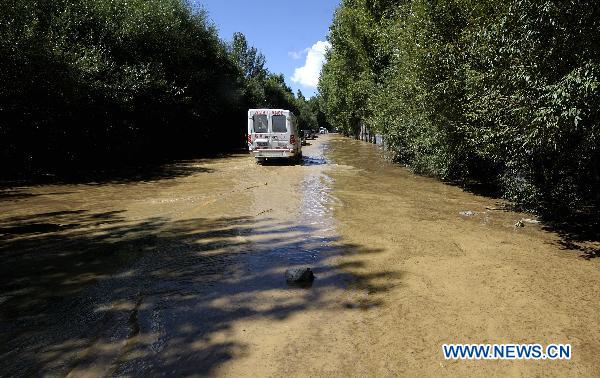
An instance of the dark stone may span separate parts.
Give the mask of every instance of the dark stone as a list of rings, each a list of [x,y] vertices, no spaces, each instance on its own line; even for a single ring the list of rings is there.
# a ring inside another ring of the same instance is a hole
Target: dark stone
[[[311,269],[309,268],[290,268],[285,271],[285,276],[288,284],[303,284],[312,283],[315,277]]]

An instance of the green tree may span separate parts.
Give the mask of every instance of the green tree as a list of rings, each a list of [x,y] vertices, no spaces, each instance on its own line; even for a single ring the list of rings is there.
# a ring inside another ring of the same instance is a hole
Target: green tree
[[[0,131],[3,137],[0,143],[4,163],[18,171],[25,167],[56,167],[77,164],[99,164],[126,159],[144,159],[224,147],[229,139],[220,135],[234,133],[238,126],[226,120],[229,108],[236,106],[236,98],[230,94],[239,91],[237,73],[214,29],[207,21],[204,12],[192,12],[185,2],[177,0],[117,0],[107,1],[85,0],[34,0],[25,2],[4,0],[0,23],[0,73],[3,84],[0,90]]]
[[[244,145],[246,109],[257,107],[281,107],[296,110],[295,98],[281,75],[272,74],[265,67],[265,56],[249,45],[243,33],[235,33],[231,44],[226,44],[218,38],[216,30],[202,10],[193,11],[185,0],[35,0],[27,1],[5,0],[0,3],[0,99],[0,156],[2,174],[64,167],[68,171],[74,166],[122,164],[124,160],[150,160],[219,150]]]
[[[356,135],[361,125],[384,135],[387,146],[396,160],[418,172],[465,183],[475,180],[498,188],[506,197],[527,208],[547,213],[596,207],[600,201],[599,145],[600,117],[597,105],[600,99],[600,5],[590,0],[557,1],[505,0],[500,1],[450,0],[410,0],[398,1],[344,0],[336,12],[329,36],[332,47],[327,56],[319,87],[327,120],[347,134]]]
[[[306,99],[300,90],[298,90],[296,96],[296,102],[297,116],[299,124],[300,129],[309,129],[314,131],[318,129],[317,120],[317,115],[315,111],[310,107],[309,100]]]
[[[292,90],[286,84],[283,75],[279,74],[273,74],[266,69],[264,55],[254,47],[250,47],[244,34],[238,32],[234,34],[232,41],[228,48],[231,59],[235,62],[242,77],[242,84],[244,88],[245,102],[246,108],[283,108],[295,111],[297,110]]]

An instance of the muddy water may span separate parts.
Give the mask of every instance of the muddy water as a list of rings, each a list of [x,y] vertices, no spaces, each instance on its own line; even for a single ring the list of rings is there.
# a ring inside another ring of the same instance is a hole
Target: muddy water
[[[502,204],[429,179],[385,162],[376,146],[335,136],[323,136],[305,148],[303,164],[258,166],[246,155],[182,162],[120,178],[90,183],[18,187],[0,193],[0,252],[3,258],[0,299],[0,365],[3,375],[139,376],[156,375],[292,376],[500,375],[599,375],[600,303],[595,288],[600,277],[598,261],[580,258],[581,252],[563,249],[559,236],[532,222],[515,229],[514,222],[532,216],[497,210]],[[445,361],[440,353],[442,343],[571,342],[574,358],[569,362]],[[283,272],[291,266],[313,266],[317,277],[311,288],[287,287]]]

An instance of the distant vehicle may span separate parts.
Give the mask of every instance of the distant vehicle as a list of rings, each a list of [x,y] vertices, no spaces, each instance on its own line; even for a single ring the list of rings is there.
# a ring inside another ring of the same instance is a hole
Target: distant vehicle
[[[301,145],[303,146],[307,145],[307,138],[306,134],[303,129],[301,132]]]
[[[250,109],[248,112],[248,146],[250,151],[259,163],[269,159],[298,159],[302,156],[301,147],[301,139],[297,124],[296,118],[292,112],[288,110],[278,109]]]
[[[322,127],[319,128],[319,133],[322,134],[327,134],[328,132],[328,130],[326,128]]]
[[[306,140],[307,139],[315,139],[315,134],[312,130],[308,129],[304,129],[303,131],[302,129],[302,133]]]

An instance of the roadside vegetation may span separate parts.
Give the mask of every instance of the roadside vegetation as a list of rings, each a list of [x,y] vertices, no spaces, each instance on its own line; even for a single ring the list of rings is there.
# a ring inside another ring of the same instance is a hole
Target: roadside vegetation
[[[317,113],[311,113],[317,100],[294,95],[281,76],[265,69],[265,57],[255,48],[249,46],[243,33],[234,34],[231,44],[220,40],[216,28],[202,9],[193,9],[184,0],[2,0],[0,4],[0,143],[1,175],[27,175],[37,171],[69,170],[75,167],[103,166],[220,152],[245,145],[247,109],[255,107],[273,107],[292,109],[307,126],[315,128]]]
[[[407,165],[417,172],[464,184],[477,182],[492,188],[524,208],[546,214],[563,214],[597,209],[600,198],[600,6],[594,0],[548,1],[518,0],[411,0],[343,0],[335,15],[329,38],[332,46],[320,80],[320,90],[328,122],[348,135],[357,135],[361,126],[384,136],[385,144],[396,161]]]

